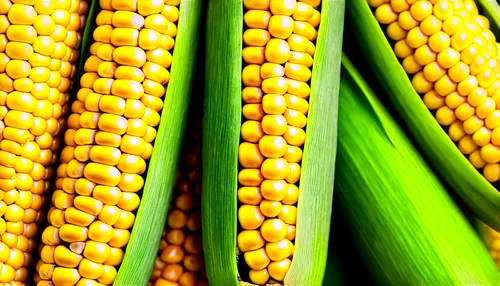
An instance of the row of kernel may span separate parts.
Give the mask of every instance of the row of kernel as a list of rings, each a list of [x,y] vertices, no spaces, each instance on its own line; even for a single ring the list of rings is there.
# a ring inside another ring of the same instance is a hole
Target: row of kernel
[[[44,202],[44,192],[50,188],[49,182],[55,174],[53,167],[56,161],[55,153],[60,152],[62,131],[65,127],[65,120],[69,107],[68,102],[72,79],[75,74],[80,44],[88,6],[85,1],[39,1],[31,3],[24,1],[7,1],[0,6],[0,123],[0,145],[1,167],[5,172],[1,179],[0,188],[4,194],[0,206],[0,229],[1,239],[0,248],[2,267],[0,267],[0,282],[23,285],[30,276],[26,268],[32,264],[32,253],[36,246],[37,224],[45,218],[41,207]]]
[[[310,93],[309,82],[315,48],[313,42],[318,34],[315,28],[319,25],[320,13],[315,9],[320,5],[318,1],[244,1],[246,11],[244,18],[246,26],[243,39],[246,46],[243,50],[243,58],[246,64],[242,74],[243,86],[242,97],[244,104],[242,111],[245,120],[241,128],[242,143],[239,148],[239,161],[242,168],[238,177],[241,186],[238,191],[238,198],[241,204],[238,213],[239,222],[243,230],[238,234],[238,249],[244,253],[244,259],[250,268],[249,279],[256,284],[264,284],[271,278],[278,281],[283,281],[293,256],[298,190],[296,184],[300,177],[300,165],[305,137],[304,128],[307,122],[308,98]]]
[[[42,251],[41,260],[37,266],[40,280],[50,280],[55,284],[112,285],[124,255],[123,249],[128,242],[135,217],[134,212],[141,202],[138,193],[144,185],[143,175],[146,169],[146,163],[153,151],[152,143],[156,136],[155,128],[159,123],[165,89],[163,85],[168,83],[170,61],[164,60],[170,58],[175,36],[175,25],[160,13],[166,9],[163,1],[141,1],[129,3],[134,10],[108,11],[105,1],[101,1],[102,10],[97,17],[98,28],[94,32],[95,43],[90,47],[91,55],[84,65],[85,73],[80,80],[81,88],[72,107],[72,114],[68,120],[68,130],[65,135],[66,146],[61,156],[63,162],[57,171],[56,191],[52,197],[53,207],[49,215],[50,227],[45,230],[43,237],[46,251]],[[139,41],[140,46],[124,39],[116,40],[115,34],[125,35],[121,29],[130,29],[138,32],[149,30]],[[173,24],[174,29],[167,30]]]
[[[419,1],[410,3],[403,1],[372,1],[372,5],[376,7],[375,15],[380,23],[387,25],[387,36],[395,41],[394,52],[402,61],[402,66],[408,74],[413,75],[412,83],[416,91],[421,94],[428,109],[435,110],[435,118],[443,126],[448,126],[449,137],[456,142],[460,150],[477,169],[481,169],[485,178],[491,182],[500,182],[500,56],[498,52],[500,47],[490,29],[489,21],[483,16],[479,15],[474,1],[466,0],[457,1],[441,0],[437,1]]]

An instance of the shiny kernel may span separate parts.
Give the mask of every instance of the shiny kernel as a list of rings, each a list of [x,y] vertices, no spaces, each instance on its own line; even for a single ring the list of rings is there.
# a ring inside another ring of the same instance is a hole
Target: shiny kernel
[[[446,48],[438,54],[437,59],[437,61],[442,68],[448,69],[452,67],[460,61],[460,53],[456,50],[452,48]]]
[[[477,131],[484,125],[484,121],[476,116],[472,116],[472,117],[464,121],[463,126],[464,130],[467,134],[471,135]]]
[[[268,10],[257,10],[249,9],[244,15],[244,21],[247,26],[251,28],[255,28],[267,30],[270,19],[272,15],[271,14]]]
[[[265,244],[265,242],[259,230],[242,230],[238,235],[237,239],[238,247],[240,251],[245,252],[255,250],[262,248]]]
[[[469,66],[466,64],[462,62],[458,62],[455,66],[451,67],[448,71],[448,76],[449,74],[450,79],[457,83],[459,83],[466,79],[469,75],[470,73]]]
[[[247,120],[242,125],[241,129],[241,133],[242,139],[248,142],[252,142],[255,143],[259,142],[260,138],[264,135],[264,130],[263,132],[261,124],[259,121]]]
[[[284,238],[284,239],[278,242],[276,242],[266,243],[265,250],[269,257],[272,261],[279,261],[284,259],[287,258],[293,254],[294,246],[288,239]]]
[[[486,90],[480,87],[476,87],[467,97],[467,100],[470,105],[474,107],[476,107],[483,103],[486,99],[488,97],[487,94]]]
[[[471,32],[467,30],[463,30],[458,32],[451,37],[451,47],[460,52],[461,52],[470,46],[473,42],[473,36]]]
[[[432,51],[432,50],[427,44],[416,49],[414,54],[414,58],[417,63],[422,66],[424,66],[433,62],[436,60],[436,53]]]
[[[239,172],[238,176],[238,180],[241,185],[246,186],[251,186],[249,187],[255,186],[259,186],[262,182],[264,179],[260,170],[261,169],[244,169]]]
[[[487,97],[486,100],[481,103],[476,109],[476,116],[482,119],[485,119],[495,111],[497,107],[495,101],[491,98]]]
[[[485,126],[491,129],[495,129],[496,127],[500,126],[500,110],[496,109],[498,110],[493,111],[485,120]],[[494,144],[497,145],[499,144]]]
[[[433,62],[426,65],[423,70],[424,76],[425,79],[430,82],[435,82],[446,74],[446,70],[441,67],[437,62]]]
[[[238,189],[238,195],[237,193],[238,199],[242,204],[257,205],[262,201],[262,196],[258,187],[242,187]]]
[[[398,20],[398,13],[395,12],[392,8],[390,4],[384,4],[376,8],[375,12],[375,16],[378,22],[382,24],[387,25],[397,20]]]
[[[417,72],[412,79],[412,84],[416,92],[424,94],[433,89],[434,84],[433,83],[426,80],[423,72]]]
[[[418,25],[418,21],[415,20],[411,15],[409,11],[405,11],[401,13],[400,13],[398,17],[398,22],[401,28],[408,31],[417,26]]]
[[[436,119],[438,122],[440,124],[444,126],[448,126],[454,122],[456,118],[454,110],[453,110],[446,106],[444,106],[437,109],[436,114]]]
[[[428,45],[434,52],[439,53],[450,47],[451,43],[451,39],[449,35],[441,31],[439,31],[429,37]]]
[[[249,142],[244,142],[240,144],[238,152],[239,162],[244,168],[260,168],[261,165],[264,160],[264,158],[260,152],[257,144],[247,143]]]
[[[295,21],[294,29],[293,33],[306,37],[309,41],[313,41],[315,40],[317,36],[317,32],[315,28],[309,23],[307,22]]]
[[[418,21],[422,21],[423,20],[432,14],[433,10],[433,6],[430,2],[424,1],[418,1],[414,3],[413,3],[410,8],[410,12],[413,18]]]
[[[269,40],[266,46],[265,51],[265,56],[266,60],[272,63],[284,64],[289,59],[290,55],[290,47],[287,42],[281,39],[278,39],[274,38]]]
[[[269,9],[273,15],[283,15],[290,16],[295,13],[297,9],[297,5],[296,0],[291,0],[289,1],[270,1],[270,3]],[[262,2],[269,2],[269,1],[266,0]]]
[[[450,16],[450,17],[443,21],[443,26],[442,28],[444,32],[451,36],[457,33],[463,29],[465,25],[463,20],[464,19],[460,17],[455,15]]]
[[[280,213],[282,209],[282,205],[280,202],[276,201],[263,200],[260,204],[260,209],[263,215],[267,217],[275,217]]]
[[[287,122],[284,116],[282,115],[265,115],[262,119],[262,129],[266,134],[271,135],[283,135],[287,130]]]
[[[411,74],[415,74],[419,72],[422,68],[422,66],[417,63],[414,55],[410,55],[404,59],[402,63],[402,66],[406,73]]]
[[[279,15],[275,15],[271,17],[268,28],[269,33],[275,38],[285,39],[287,38],[294,32],[295,22],[292,18],[288,16]]]
[[[283,281],[285,277],[285,276],[289,269],[291,265],[291,260],[289,259],[283,259],[285,260],[278,261],[274,261],[268,264],[268,271],[271,277],[274,279],[278,281]]]
[[[258,228],[259,228],[264,221],[264,217],[260,210],[261,209],[257,206],[247,205],[242,205],[238,210],[238,219],[240,224],[243,229],[248,230],[254,230]]]
[[[465,102],[466,102],[466,98],[462,96],[458,93],[457,92],[453,92],[448,95],[447,95],[445,100],[446,104],[449,108],[454,110],[459,106]]]
[[[394,52],[397,57],[401,59],[403,59],[413,54],[413,49],[408,46],[405,39],[404,39],[396,42],[394,46]]]
[[[500,162],[500,148],[499,146],[495,146],[492,144],[487,144],[481,148],[481,156],[483,160],[490,164],[495,164]]]
[[[457,86],[457,84],[451,80],[449,76],[445,75],[437,81],[435,82],[434,87],[435,91],[441,96],[445,96],[452,92],[456,90]]]
[[[261,228],[260,227],[261,234],[264,239],[269,242],[276,242],[280,241],[286,237],[287,232],[287,228],[285,223],[280,219],[268,219],[263,222]]]
[[[263,64],[265,61],[265,48],[263,47],[256,47],[250,46],[252,47],[245,47],[242,52],[243,60],[248,64]]]
[[[420,23],[420,27],[423,33],[427,35],[428,36],[430,36],[440,31],[441,31],[442,25],[442,21],[440,20],[436,17],[432,15],[430,15]]]
[[[479,146],[484,146],[491,142],[491,130],[490,130],[485,127],[481,127],[480,129],[475,132],[472,136],[473,141]]]
[[[470,154],[468,159],[475,168],[479,169],[483,168],[486,164],[486,163],[481,157],[480,152],[481,151],[476,149],[475,151]]]
[[[269,264],[270,260],[270,259],[263,248],[259,248],[261,249],[245,252],[244,254],[244,258],[246,263],[251,269],[255,270],[259,270],[263,269]]]

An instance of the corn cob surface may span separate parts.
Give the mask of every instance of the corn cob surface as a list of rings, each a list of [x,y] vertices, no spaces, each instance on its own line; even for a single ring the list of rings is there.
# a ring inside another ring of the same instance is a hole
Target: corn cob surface
[[[90,48],[91,55],[84,63],[84,73],[80,79],[80,88],[72,105],[64,140],[65,146],[62,151],[52,202],[47,218],[49,225],[43,230],[40,257],[36,265],[37,273],[35,279],[38,285],[112,285],[115,279],[124,255],[124,249],[128,242],[135,219],[135,212],[139,205],[147,163],[153,152],[153,147],[162,108],[166,85],[170,77],[169,71],[176,34],[176,25],[179,15],[179,0],[128,1],[100,0],[100,10],[96,18],[97,27],[93,33],[94,42]]]
[[[500,46],[490,28],[489,20],[478,13],[478,8],[473,0],[444,0],[414,1],[392,0],[369,0],[368,3],[375,8],[374,13],[379,23],[383,25],[388,38],[392,40],[394,52],[401,61],[402,66],[411,79],[415,91],[422,95],[425,104],[433,113],[439,124],[446,128],[449,136],[474,167],[482,172],[483,176],[497,187],[500,180],[500,57],[499,50]]]
[[[165,285],[208,285],[206,274],[204,270],[203,249],[201,231],[201,128],[201,122],[198,122],[190,128],[184,142],[185,149],[180,158],[176,182],[168,212],[167,223],[164,229],[153,271],[148,285],[160,286]]]
[[[51,1],[33,0],[2,0],[0,6],[0,191],[0,285],[24,285],[29,282],[33,275],[29,270],[34,266],[33,253],[36,249],[36,242],[38,231],[37,223],[41,223],[45,218],[44,205],[47,201],[45,197],[46,192],[52,188],[55,175],[55,165],[62,147],[62,135],[66,127],[66,120],[70,110],[69,105],[70,92],[76,74],[83,29],[89,7],[88,2],[77,0],[55,0]]]
[[[238,152],[239,163],[241,167],[238,176],[239,185],[238,194],[239,203],[238,218],[241,229],[237,237],[238,247],[243,254],[244,260],[250,269],[248,276],[252,283],[262,285],[267,283],[270,279],[282,282],[291,264],[293,256],[299,189],[297,185],[301,174],[302,147],[306,138],[305,130],[309,105],[311,71],[315,49],[315,41],[321,16],[317,9],[322,4],[320,0],[296,1],[280,1],[244,0],[244,28],[243,39],[245,45],[242,54],[245,65],[242,72],[243,89],[242,94],[243,105],[242,114],[244,118],[241,128],[241,141]]]

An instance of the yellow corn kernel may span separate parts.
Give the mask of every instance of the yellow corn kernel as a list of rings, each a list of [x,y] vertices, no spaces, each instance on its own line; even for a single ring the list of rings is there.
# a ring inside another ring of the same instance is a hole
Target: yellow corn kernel
[[[289,59],[290,55],[290,47],[287,42],[281,39],[274,38],[269,40],[266,46],[265,51],[265,56],[267,61],[272,63],[283,64]]]
[[[238,247],[240,251],[245,252],[262,248],[264,246],[265,242],[263,238],[258,230],[244,230],[238,234],[237,240],[238,242]]]
[[[240,224],[243,229],[249,230],[253,230],[259,228],[264,221],[264,217],[260,210],[261,209],[257,206],[247,205],[242,205],[238,210],[238,219]]]
[[[244,21],[247,26],[251,28],[254,28],[267,30],[269,22],[271,17],[271,13],[267,10],[249,9],[244,15]]]
[[[267,282],[269,278],[269,274],[266,268],[259,270],[253,270],[253,269],[249,271],[249,279],[255,284],[259,285],[263,285]]]
[[[258,187],[242,187],[238,189],[238,199],[241,203],[245,204],[254,205],[258,205],[262,200],[262,196]]]
[[[264,268],[270,263],[270,259],[267,254],[264,248],[259,248],[261,249],[245,252],[244,254],[244,258],[246,263],[251,269],[256,270],[260,270]]]
[[[267,254],[272,261],[279,261],[284,259],[287,258],[292,255],[294,247],[293,245],[288,239],[284,238],[284,239],[278,242],[266,243],[265,249]]]
[[[261,165],[264,160],[264,158],[260,152],[259,153],[259,148],[257,144],[247,143],[249,142],[244,142],[240,144],[238,153],[239,159],[240,164],[245,168],[260,168]]]
[[[94,241],[90,240],[85,243],[85,247],[83,251],[83,255],[84,257],[93,261],[97,263],[103,263],[108,257],[110,253],[110,248],[107,244]]]
[[[285,237],[287,233],[287,229],[285,224],[281,219],[277,218],[275,219],[269,219],[264,221],[260,229],[261,234],[264,239],[268,242],[276,242],[280,241]]]
[[[282,205],[280,202],[267,200],[263,200],[260,204],[259,206],[261,211],[264,216],[269,217],[275,217],[280,213],[282,209]]]
[[[136,47],[117,47],[113,52],[113,60],[117,62],[118,64],[123,65],[135,67],[142,67],[146,61],[146,55],[143,49]]]
[[[289,269],[291,264],[291,260],[289,259],[285,259],[283,260],[270,262],[267,269],[268,269],[269,275],[273,278],[279,281],[283,281],[284,278]]]

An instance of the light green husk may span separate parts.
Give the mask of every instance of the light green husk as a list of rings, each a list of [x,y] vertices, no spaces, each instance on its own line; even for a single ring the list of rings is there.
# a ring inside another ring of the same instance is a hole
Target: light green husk
[[[342,210],[372,275],[380,285],[500,285],[500,273],[476,234],[447,193],[444,187],[399,126],[354,68],[347,58],[343,58],[343,65],[340,92],[339,131],[336,190]]]
[[[178,23],[170,75],[171,75],[164,101],[164,107],[161,113],[161,119],[154,145],[154,150],[148,166],[147,176],[139,208],[123,261],[119,269],[114,285],[147,285],[151,273],[153,268],[159,244],[165,223],[172,190],[175,180],[179,155],[186,125],[188,120],[187,116],[195,69],[199,34],[199,28],[201,23],[202,1],[194,0],[182,0],[179,9],[180,13]]]
[[[238,147],[240,139],[241,113],[241,92],[243,13],[243,0],[209,0],[208,5],[204,129],[203,138],[203,151],[202,229],[205,254],[206,271],[211,284],[216,285],[237,285],[239,278],[237,267],[237,247],[236,243],[237,229]],[[336,145],[338,87],[345,0],[323,0],[321,8],[322,15],[314,60],[306,139],[301,173],[295,249],[292,265],[284,281],[284,285],[320,285],[323,278],[327,255],[334,176]]]
[[[90,56],[90,52],[89,48],[93,41],[93,29],[96,25],[95,24],[95,20],[96,16],[99,12],[100,6],[97,0],[91,0],[89,4],[89,9],[82,37],[82,41],[80,49],[80,56],[77,75],[75,80],[76,84],[74,88],[75,92],[74,95],[80,88],[80,80],[81,76],[85,73],[84,70],[84,66],[85,62],[88,58]]]
[[[387,97],[394,106],[413,141],[419,148],[436,171],[458,194],[473,212],[482,220],[495,229],[500,230],[500,193],[473,167],[448,136],[425,106],[421,98],[415,91],[407,75],[395,55],[381,28],[365,0],[348,1],[346,10],[348,23],[347,33],[354,33],[364,55],[367,64],[373,71],[381,85],[386,91],[383,95]]]

